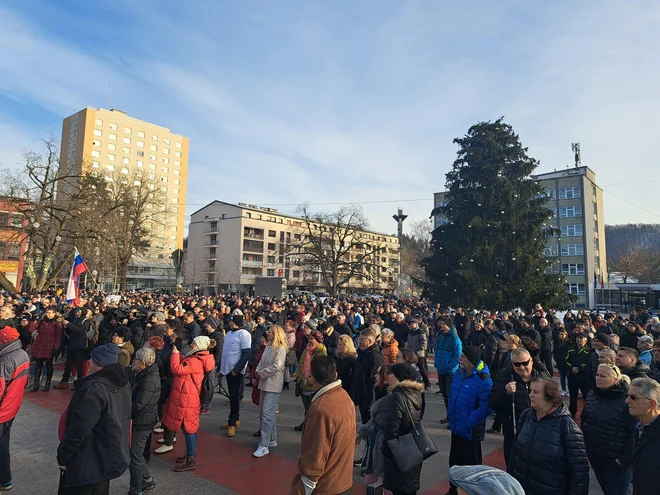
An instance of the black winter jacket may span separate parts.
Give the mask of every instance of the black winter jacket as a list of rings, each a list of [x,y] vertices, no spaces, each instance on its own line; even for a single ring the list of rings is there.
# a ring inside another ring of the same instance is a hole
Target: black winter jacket
[[[132,412],[131,414],[133,430],[142,431],[152,429],[158,420],[158,404],[161,393],[161,383],[160,376],[157,364],[154,364],[134,374],[132,382]]]
[[[519,481],[526,493],[536,495],[587,495],[589,490],[589,467],[582,432],[572,419],[565,405],[539,420],[534,409],[526,409],[521,416],[509,459],[509,473]]]
[[[74,322],[69,322],[67,327],[65,327],[64,331],[68,339],[67,347],[69,351],[87,349],[89,343],[95,335],[96,331],[93,320],[85,318],[80,318]]]
[[[541,343],[540,350],[550,351],[553,345],[552,336],[552,330],[549,324],[542,328],[539,327],[538,331],[540,335],[541,339]]]
[[[504,363],[504,358],[508,351],[506,340],[508,333],[504,330],[499,330],[492,333],[486,341],[484,352],[482,353],[484,362],[489,368],[493,375],[503,367]]]
[[[580,419],[587,451],[592,454],[609,459],[618,459],[625,454],[627,445],[632,441],[633,432],[636,421],[629,413],[628,407],[625,403],[629,387],[625,381],[620,381],[615,387],[604,390],[594,388],[588,393]],[[621,463],[626,464],[625,458]]]
[[[384,359],[378,344],[375,344],[364,351],[359,350],[356,364],[354,369],[353,400],[355,404],[364,406],[372,404],[373,399],[373,392],[376,374],[379,368],[383,363]]]
[[[468,345],[473,346],[479,347],[482,351],[482,355],[489,337],[490,337],[490,332],[484,328],[479,331],[473,329],[470,333],[468,337]]]
[[[404,435],[411,431],[413,425],[410,420],[411,415],[414,424],[419,424],[422,405],[422,393],[424,389],[423,383],[409,380],[405,380],[396,384],[390,388],[390,393],[381,400],[386,401],[383,410],[386,414],[387,419],[383,429],[385,442],[383,446],[385,473],[383,484],[384,488],[394,492],[415,493],[420,489],[420,477],[422,465],[404,473],[400,471],[386,441]]]
[[[71,399],[66,416],[64,437],[57,450],[57,461],[59,465],[67,467],[66,486],[71,487],[94,484],[120,477],[129,466],[129,443],[131,412],[131,389],[126,371],[118,364],[113,364],[75,382],[75,391]]]
[[[578,348],[576,346],[572,346],[567,350],[566,363],[569,369],[568,379],[590,379],[589,374],[589,352],[586,347]],[[578,373],[576,374],[572,373],[572,368],[578,368]]]
[[[353,391],[354,371],[356,363],[356,357],[354,356],[348,355],[343,357],[335,357],[336,367],[337,374],[342,383],[342,386],[347,393],[352,397]]]
[[[660,494],[660,487],[658,484],[658,459],[660,459],[660,419],[657,419],[643,429],[641,437],[636,427],[633,432],[632,453],[633,458],[632,462],[633,470],[633,495],[656,495]]]
[[[520,417],[525,410],[530,408],[529,395],[531,381],[540,376],[547,377],[548,373],[540,373],[533,369],[529,382],[524,382],[518,374],[510,370],[504,369],[499,372],[495,377],[489,397],[488,404],[490,408],[496,412],[501,412],[503,435],[509,437],[514,437],[514,403],[515,405],[515,420],[517,425],[520,421]],[[505,387],[511,381],[516,381],[516,391],[512,396],[506,392]]]
[[[643,362],[639,361],[634,367],[627,369],[621,369],[621,372],[626,375],[632,380],[638,378],[648,377],[650,373],[650,369],[648,365]]]
[[[542,341],[541,336],[537,330],[533,326],[526,329],[521,326],[517,334],[520,339],[524,337],[528,337],[536,343],[539,350],[542,348]]]
[[[138,318],[133,320],[129,321],[129,328],[131,332],[130,340],[135,350],[139,350],[143,342],[143,336],[144,330],[141,322]]]

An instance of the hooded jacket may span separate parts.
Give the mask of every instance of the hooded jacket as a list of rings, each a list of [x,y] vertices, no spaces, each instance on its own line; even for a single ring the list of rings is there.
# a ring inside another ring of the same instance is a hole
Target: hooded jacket
[[[537,495],[587,495],[589,490],[589,466],[582,432],[572,419],[564,405],[539,420],[535,410],[530,408],[524,411],[520,419],[516,436],[511,451],[509,462],[509,473],[520,482],[526,493]]]
[[[365,406],[370,404],[373,400],[373,391],[377,372],[380,366],[384,363],[384,359],[378,344],[375,344],[364,350],[358,350],[358,355],[354,371],[353,400],[355,404]]]
[[[438,374],[449,375],[453,375],[459,367],[459,361],[462,351],[462,343],[455,328],[451,327],[447,333],[440,331],[436,337],[434,357],[434,365]]]
[[[455,372],[449,394],[447,411],[450,429],[452,433],[469,440],[482,441],[485,436],[485,421],[491,412],[488,404],[488,400],[493,383],[490,377],[490,371],[482,360],[474,366],[472,371],[468,373],[461,367]]]
[[[153,428],[158,419],[158,404],[161,392],[161,383],[157,364],[154,364],[134,374],[131,385],[132,391],[132,429],[140,431],[149,430]]]
[[[0,345],[0,424],[14,419],[20,408],[28,378],[29,358],[27,354],[22,347],[21,341],[19,339]]]
[[[59,465],[67,467],[66,486],[71,487],[95,484],[121,476],[128,467],[130,459],[129,455],[131,408],[131,390],[128,377],[123,367],[117,364],[112,364],[75,382],[75,390],[66,414],[64,435],[57,450],[57,461]]]
[[[383,425],[383,438],[384,442],[382,450],[385,470],[383,484],[384,488],[396,492],[414,493],[420,489],[420,477],[422,466],[421,464],[417,467],[405,473],[400,471],[394,458],[388,446],[387,441],[404,435],[410,432],[414,424],[418,424],[421,420],[422,396],[424,389],[423,383],[409,380],[404,380],[388,388],[390,393],[380,400],[386,402],[381,406],[385,416],[385,421]]]
[[[504,357],[508,351],[506,340],[508,333],[504,330],[497,330],[490,335],[486,342],[485,349],[483,353],[485,363],[494,374],[500,369],[501,369],[504,363]]]
[[[170,368],[174,378],[165,414],[161,422],[171,431],[177,431],[181,426],[189,434],[196,433],[199,428],[199,418],[201,406],[200,396],[204,374],[212,371],[216,365],[212,355],[206,350],[198,350],[182,359],[180,352],[172,353],[170,360]]]

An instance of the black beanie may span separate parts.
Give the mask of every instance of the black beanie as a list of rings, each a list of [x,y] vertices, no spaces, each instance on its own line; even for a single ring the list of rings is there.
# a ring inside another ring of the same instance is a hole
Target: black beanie
[[[494,320],[494,324],[497,328],[499,330],[506,330],[506,326],[503,320],[499,319]]]
[[[398,381],[402,381],[407,380],[416,381],[419,374],[417,370],[411,365],[406,363],[401,363],[391,366],[391,373],[396,377]]]
[[[481,351],[479,347],[473,346],[467,346],[463,348],[462,352],[469,361],[474,365],[475,365],[481,361]]]

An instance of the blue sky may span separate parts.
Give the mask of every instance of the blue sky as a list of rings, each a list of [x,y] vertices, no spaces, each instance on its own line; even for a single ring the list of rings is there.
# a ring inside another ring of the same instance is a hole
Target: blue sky
[[[463,135],[471,124],[504,116],[541,164],[539,173],[564,168],[572,161],[570,143],[581,142],[584,163],[593,169],[605,191],[605,223],[660,222],[656,190],[660,185],[657,145],[660,108],[660,3],[656,1],[456,2],[398,0],[234,1],[117,0],[92,2],[24,0],[0,3],[0,165],[13,166],[20,158],[21,149],[35,146],[34,139],[52,132],[59,137],[62,118],[88,106],[107,107],[108,83],[112,84],[112,105],[135,117],[162,125],[191,138],[187,213],[213,200],[268,205],[281,204],[394,201],[363,205],[372,228],[394,233],[396,225],[391,216],[399,205],[411,216],[407,222],[428,218],[433,192],[442,189],[456,151],[451,139]],[[296,206],[275,206],[285,212]]]

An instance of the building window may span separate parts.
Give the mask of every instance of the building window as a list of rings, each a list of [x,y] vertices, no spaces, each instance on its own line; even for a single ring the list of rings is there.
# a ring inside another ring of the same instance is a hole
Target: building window
[[[180,158],[181,158],[181,154],[182,156],[181,152],[177,151],[175,153],[175,157]]]
[[[92,157],[100,157],[100,152],[97,150],[92,150],[91,153]]]
[[[275,269],[267,269],[267,276],[271,277],[275,276]]]
[[[597,189],[595,185],[592,185],[592,196],[595,197],[597,196]]]
[[[166,183],[168,182],[168,178],[166,177],[161,177],[161,182]]]
[[[298,270],[293,270],[292,273],[293,278],[300,278],[300,271]]]
[[[209,249],[209,257],[211,258],[215,258],[216,256],[216,247],[212,247],[210,248]]]
[[[100,126],[104,125],[103,124],[103,120],[99,119],[95,119],[95,125]]]
[[[582,217],[582,206],[577,205],[575,206],[560,207],[559,211],[560,213],[560,218],[565,218]]]
[[[570,284],[565,284],[566,290],[567,290],[569,294],[580,295],[585,295],[586,293],[586,289],[585,284],[575,283],[568,283]]]
[[[126,157],[123,158],[123,163],[127,165],[130,164],[130,159]]]
[[[577,236],[583,236],[583,229],[581,224],[576,225],[563,225],[560,227],[562,236],[568,236],[566,237]]]
[[[151,150],[153,151],[157,151],[158,148],[157,145],[152,144],[150,147]]]
[[[176,148],[181,149],[182,147],[182,143],[178,142],[176,142],[175,145]]]
[[[584,275],[585,273],[584,264],[577,263],[575,264],[562,264],[562,275]]]
[[[178,176],[182,175],[181,174],[180,170],[174,170],[174,175]]]
[[[107,170],[112,171],[116,170],[115,169],[114,165],[109,164],[106,166]]]
[[[179,194],[180,192],[181,191],[177,188],[174,188],[172,192],[174,193],[172,194]]]
[[[148,178],[153,180],[154,178],[155,180],[155,174],[148,174]]]
[[[162,158],[163,163],[168,164],[169,164],[169,159],[165,157]]]
[[[0,212],[0,226],[2,226],[3,227],[8,225],[9,221],[9,212]]]
[[[595,238],[594,241],[594,249],[595,251],[599,251],[599,242],[598,238]]]
[[[259,277],[262,273],[262,269],[261,268],[243,267],[242,268],[242,274],[245,275],[259,275]]]
[[[24,216],[19,213],[15,212],[14,212],[11,217],[11,226],[15,228],[20,228],[23,226]]]
[[[276,249],[276,244],[274,243],[268,243],[268,250],[271,251],[275,251]]]
[[[111,143],[108,144],[108,149],[112,151],[115,151],[116,149],[116,145]]]
[[[21,244],[16,242],[9,242],[8,245],[7,255],[7,259],[10,260],[16,261],[20,259]]]
[[[96,136],[101,137],[102,135],[102,131],[99,129],[94,129],[93,134]]]
[[[144,148],[145,143],[142,141],[137,141],[136,144],[138,148]]]
[[[127,144],[131,144],[131,139],[128,137],[124,137],[123,139],[123,143]]]
[[[151,161],[155,161],[157,160],[157,156],[153,154],[151,154],[150,153],[149,158]]]
[[[268,236],[271,237],[276,237],[276,231],[272,230],[269,230],[268,232]]]
[[[150,164],[149,165],[149,169],[152,170],[156,170],[156,165],[152,163]]]
[[[598,222],[599,221],[595,220],[593,222],[593,230],[594,232],[598,232]]]
[[[92,161],[92,167],[94,168],[98,168],[100,164],[98,161]]]
[[[139,159],[136,163],[137,167],[143,167],[143,161],[139,161]]]
[[[138,157],[144,157],[144,152],[142,151],[137,151],[137,153],[136,153]]]
[[[169,171],[168,167],[162,167],[162,173],[168,173]]]
[[[169,155],[170,153],[170,149],[166,148],[163,148],[162,153],[163,151],[163,154]]]
[[[158,141],[158,137],[155,135],[151,135],[152,142],[153,141]]]
[[[113,161],[115,160],[115,155],[113,154],[108,154],[108,160]]]
[[[566,199],[581,198],[581,188],[578,186],[574,187],[562,188],[559,191],[559,199]]]
[[[100,147],[101,145],[101,141],[99,140],[93,140],[92,142],[94,147],[95,146],[96,146]]]
[[[546,196],[547,196],[549,200],[556,200],[556,190],[554,189],[548,189],[546,192]]]
[[[122,168],[121,172],[126,175],[128,174],[129,170],[126,168]]]
[[[130,149],[126,147],[123,147],[122,150],[123,154],[127,154],[126,155],[130,154]]]
[[[125,127],[124,130],[125,134],[130,134],[132,133],[132,129],[127,127]]]
[[[118,128],[116,123],[110,123],[109,126],[110,129],[113,130],[117,130],[117,128]]]
[[[142,131],[138,131],[137,133],[138,137],[143,138],[145,137],[145,133]]]
[[[117,139],[117,135],[113,133],[109,133],[108,138],[111,140],[115,140]]]
[[[179,160],[175,160],[174,163],[175,167],[176,165],[177,167],[181,165],[181,162]]]
[[[592,212],[595,214],[597,214],[597,204],[598,203],[594,202],[592,204]]]
[[[561,246],[561,256],[584,256],[584,244],[566,244]]]
[[[267,263],[272,264],[276,263],[275,262],[275,256],[271,256],[273,255],[267,257]]]
[[[163,139],[164,144],[169,145],[170,145],[171,142],[170,139],[166,138]]]
[[[178,179],[174,179],[173,182],[174,185],[180,185],[180,180]]]

